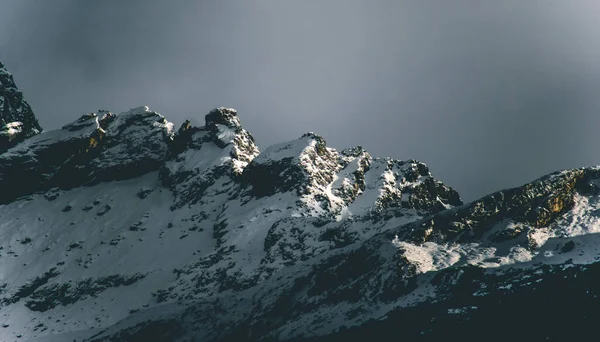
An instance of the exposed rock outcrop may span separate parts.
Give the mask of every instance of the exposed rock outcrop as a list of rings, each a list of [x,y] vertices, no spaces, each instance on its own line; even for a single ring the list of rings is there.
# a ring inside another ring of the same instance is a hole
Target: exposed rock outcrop
[[[100,119],[96,113],[85,114],[75,121],[64,126],[59,130],[48,131],[30,138],[0,155],[0,187],[7,190],[0,193],[0,204],[7,203],[19,197],[55,188],[68,189],[80,186],[94,184],[103,181],[121,180],[136,177],[158,169],[163,163],[167,153],[169,141],[172,135],[172,125],[163,116],[151,111],[146,107],[140,107],[118,115],[105,112]]]
[[[15,84],[12,74],[9,73],[0,61],[0,153],[22,141],[41,132],[42,130],[29,104],[25,101],[24,97]]]

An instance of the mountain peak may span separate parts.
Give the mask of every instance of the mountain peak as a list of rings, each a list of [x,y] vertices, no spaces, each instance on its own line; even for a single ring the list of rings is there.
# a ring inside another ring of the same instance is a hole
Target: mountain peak
[[[240,121],[237,115],[237,110],[232,108],[219,107],[210,111],[205,117],[206,126],[211,127],[217,125],[224,125],[231,128],[241,127]]]
[[[218,179],[236,179],[241,175],[248,164],[260,153],[251,134],[242,127],[236,109],[220,107],[210,111],[205,117],[206,125],[201,127],[195,126],[191,120],[185,120],[172,139],[170,154],[161,170],[161,177],[163,184],[171,188],[177,198],[175,207],[198,202],[205,194],[206,189]]]
[[[30,106],[24,99],[24,97],[15,84],[12,74],[8,71],[0,61],[0,153],[15,145],[25,139],[41,132],[42,130]]]

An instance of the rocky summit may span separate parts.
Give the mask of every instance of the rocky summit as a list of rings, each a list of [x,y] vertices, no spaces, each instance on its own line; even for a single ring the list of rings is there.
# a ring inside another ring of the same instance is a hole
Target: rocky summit
[[[0,341],[353,341],[528,340],[589,339],[598,318],[600,255],[600,167],[559,171],[517,188],[502,190],[465,205],[457,192],[434,177],[424,162],[375,157],[359,146],[340,151],[328,146],[324,138],[312,132],[260,151],[235,109],[220,107],[206,113],[203,127],[187,121],[177,128],[163,116],[144,106],[117,114],[105,110],[84,114],[57,130],[43,131],[6,70],[0,67],[1,118],[4,129],[0,159]]]
[[[0,153],[24,139],[40,133],[42,130],[28,103],[25,100],[23,95],[18,89],[11,75],[0,61]]]

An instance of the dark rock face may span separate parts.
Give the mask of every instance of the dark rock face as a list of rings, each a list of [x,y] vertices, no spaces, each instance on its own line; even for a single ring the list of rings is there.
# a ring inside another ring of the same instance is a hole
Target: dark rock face
[[[173,320],[168,320],[164,321],[147,321],[136,325],[135,329],[118,334],[108,339],[103,338],[90,340],[90,342],[144,342],[148,341],[159,342],[172,342],[182,335],[182,328],[180,322]]]
[[[54,188],[68,189],[84,185],[89,185],[104,181],[128,179],[159,169],[167,155],[168,143],[172,137],[172,124],[168,123],[165,118],[154,112],[149,111],[147,107],[140,107],[116,116],[106,111],[99,121],[97,113],[86,114],[59,130],[46,132],[31,138],[0,155],[0,185],[9,190],[0,193],[0,204],[7,203],[19,197]]]
[[[252,186],[251,195],[259,197],[270,196],[277,192],[287,192],[293,190],[299,195],[310,192],[311,186],[325,186],[330,183],[339,167],[337,154],[327,148],[324,138],[308,132],[299,139],[298,144],[303,144],[303,149],[296,155],[292,155],[281,158],[265,158],[261,156],[250,163],[244,173],[244,180]],[[297,149],[296,146],[285,146],[280,149]]]
[[[220,107],[214,109],[205,116],[206,125],[205,128],[210,132],[211,140],[219,147],[223,149],[229,146],[231,147],[229,154],[231,161],[231,166],[235,175],[240,175],[248,164],[260,153],[253,137],[250,133],[243,129],[235,109]]]
[[[7,191],[0,192],[0,203],[7,203],[19,197],[60,186],[70,187],[84,184],[83,173],[75,166],[81,162],[87,163],[85,155],[94,150],[104,135],[104,131],[99,128],[97,120],[95,115],[85,115],[71,124],[64,126],[62,130],[52,131],[36,136],[0,155],[0,183]]]
[[[16,85],[11,74],[5,69],[4,65],[0,61],[0,154],[9,148],[26,139],[41,132],[42,130],[28,103],[25,100],[23,95],[19,90]]]
[[[220,107],[210,111],[205,117],[206,126],[216,128],[217,125],[223,125],[228,127],[232,127],[236,128],[241,126],[240,120],[237,116],[237,110],[230,108]]]
[[[184,122],[172,139],[168,156],[160,171],[160,178],[163,184],[171,189],[177,198],[173,208],[175,208],[199,202],[209,187],[219,180],[237,182],[246,167],[259,153],[258,149],[251,134],[242,128],[240,121],[234,109],[221,107],[210,111],[205,117],[206,126],[194,127],[188,119]]]
[[[438,275],[435,281],[439,286],[438,300],[413,307],[391,311],[383,320],[372,320],[359,327],[343,328],[339,331],[320,338],[296,339],[291,341],[322,342],[377,340],[381,341],[397,341],[399,333],[407,341],[436,341],[449,340],[472,341],[510,341],[585,340],[596,337],[597,331],[594,323],[600,316],[598,309],[600,288],[595,280],[600,270],[600,263],[587,266],[546,265],[530,270],[508,270],[503,273],[486,272],[480,269],[453,269]],[[489,292],[482,294],[476,292],[485,287]],[[449,279],[456,279],[452,284]]]
[[[440,242],[451,241],[468,242],[480,240],[485,233],[497,223],[503,220],[508,220],[530,226],[534,228],[547,226],[567,212],[573,207],[575,194],[587,195],[594,192],[597,187],[589,181],[600,176],[600,171],[595,168],[586,168],[563,171],[552,174],[518,188],[500,191],[482,198],[462,207],[446,211],[441,214],[407,226],[402,238],[419,243],[429,241]],[[499,241],[517,237],[523,232],[518,230],[501,232],[491,238]]]
[[[128,286],[145,277],[143,274],[137,274],[130,276],[123,276],[118,274],[95,279],[90,278],[80,281],[74,284],[69,282],[65,283],[55,283],[49,286],[45,286],[40,288],[30,295],[30,300],[25,303],[26,307],[33,311],[45,312],[59,305],[65,306],[76,302],[87,297],[95,296],[99,293],[111,288],[122,286]]]
[[[106,132],[95,154],[87,166],[87,177],[94,182],[129,179],[157,170],[162,166],[167,155],[170,141],[173,135],[173,125],[163,116],[144,107],[138,107],[117,115],[105,111],[99,121],[99,125]]]
[[[37,289],[48,283],[48,281],[51,279],[61,274],[56,269],[56,268],[53,268],[32,280],[23,285],[11,296],[2,298],[0,304],[5,304],[16,303],[22,299],[27,297],[34,293]]]

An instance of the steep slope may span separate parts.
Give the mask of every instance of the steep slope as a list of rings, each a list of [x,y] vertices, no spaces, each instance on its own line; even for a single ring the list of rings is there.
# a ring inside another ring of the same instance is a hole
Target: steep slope
[[[167,299],[187,299],[198,298],[229,290],[241,290],[255,285],[267,279],[278,270],[332,249],[339,248],[364,239],[378,232],[391,222],[398,224],[412,221],[453,204],[460,204],[460,198],[453,190],[434,180],[424,164],[413,161],[373,160],[364,152],[364,160],[379,167],[361,171],[346,169],[355,158],[326,147],[324,139],[313,134],[307,134],[296,140],[269,148],[252,160],[238,177],[236,172],[211,171],[210,167],[202,170],[218,177],[209,177],[207,182],[194,179],[195,185],[208,184],[200,192],[205,197],[196,203],[202,208],[220,208],[214,214],[207,210],[201,211],[202,223],[211,222],[215,248],[213,253],[199,257],[197,262],[185,266],[178,270],[179,279],[174,285],[162,292]],[[364,191],[358,186],[354,196],[342,197],[336,194],[335,185],[355,181],[366,178],[367,184],[363,184]],[[362,204],[354,214],[347,209],[359,201],[372,201],[371,205]],[[386,216],[382,215],[388,207],[396,207],[393,215],[388,211]],[[390,198],[390,192],[399,195],[394,199]],[[341,183],[337,180],[350,173]]]
[[[13,79],[12,73],[11,75],[0,61],[0,153],[21,141],[25,139],[41,132],[42,130],[29,105],[24,99],[23,95],[18,89]]]
[[[186,122],[176,131],[164,117],[143,106],[117,115],[104,111],[86,114],[61,129],[36,135],[0,154],[0,187],[11,190],[0,193],[0,308],[0,340],[24,339],[63,333],[59,338],[110,326],[138,311],[173,306],[177,312],[179,301],[211,300],[268,282],[274,274],[327,252],[355,244],[389,228],[413,221],[461,203],[456,192],[433,178],[426,166],[420,162],[373,158],[359,147],[339,152],[327,146],[324,139],[311,133],[284,144],[271,147],[260,153],[250,133],[243,129],[235,109],[218,108],[205,115],[205,126],[196,127]],[[266,176],[273,184],[263,182]]]
[[[360,146],[339,151],[328,146],[323,138],[313,133],[260,150],[233,108],[219,107],[206,114],[203,127],[186,121],[178,130],[161,115],[143,106],[118,114],[105,111],[86,114],[57,130],[40,133],[41,129],[10,76],[0,65],[0,95],[4,132],[0,138],[0,341],[306,341],[423,340],[460,339],[464,341],[576,339],[594,341],[599,289],[595,282],[600,265],[600,166],[556,172],[517,188],[499,191],[464,205],[457,192],[434,178],[426,165],[418,161],[373,157]]]
[[[422,220],[389,229],[363,241],[315,257],[282,270],[258,286],[232,295],[215,297],[176,308],[172,306],[132,316],[89,340],[133,340],[159,326],[172,328],[165,340],[231,341],[258,340],[361,341],[368,338],[385,341],[398,339],[435,341],[444,338],[460,338],[464,340],[505,340],[509,338],[540,340],[563,338],[589,338],[595,330],[592,320],[598,316],[596,308],[598,288],[594,284],[600,258],[600,195],[597,190],[600,183],[600,168],[586,168],[555,173],[518,188],[498,192],[472,203],[440,212]],[[507,326],[524,330],[501,329],[491,337],[488,331]],[[551,328],[540,330],[539,325],[557,324]],[[578,330],[566,329],[566,323],[572,323]]]

